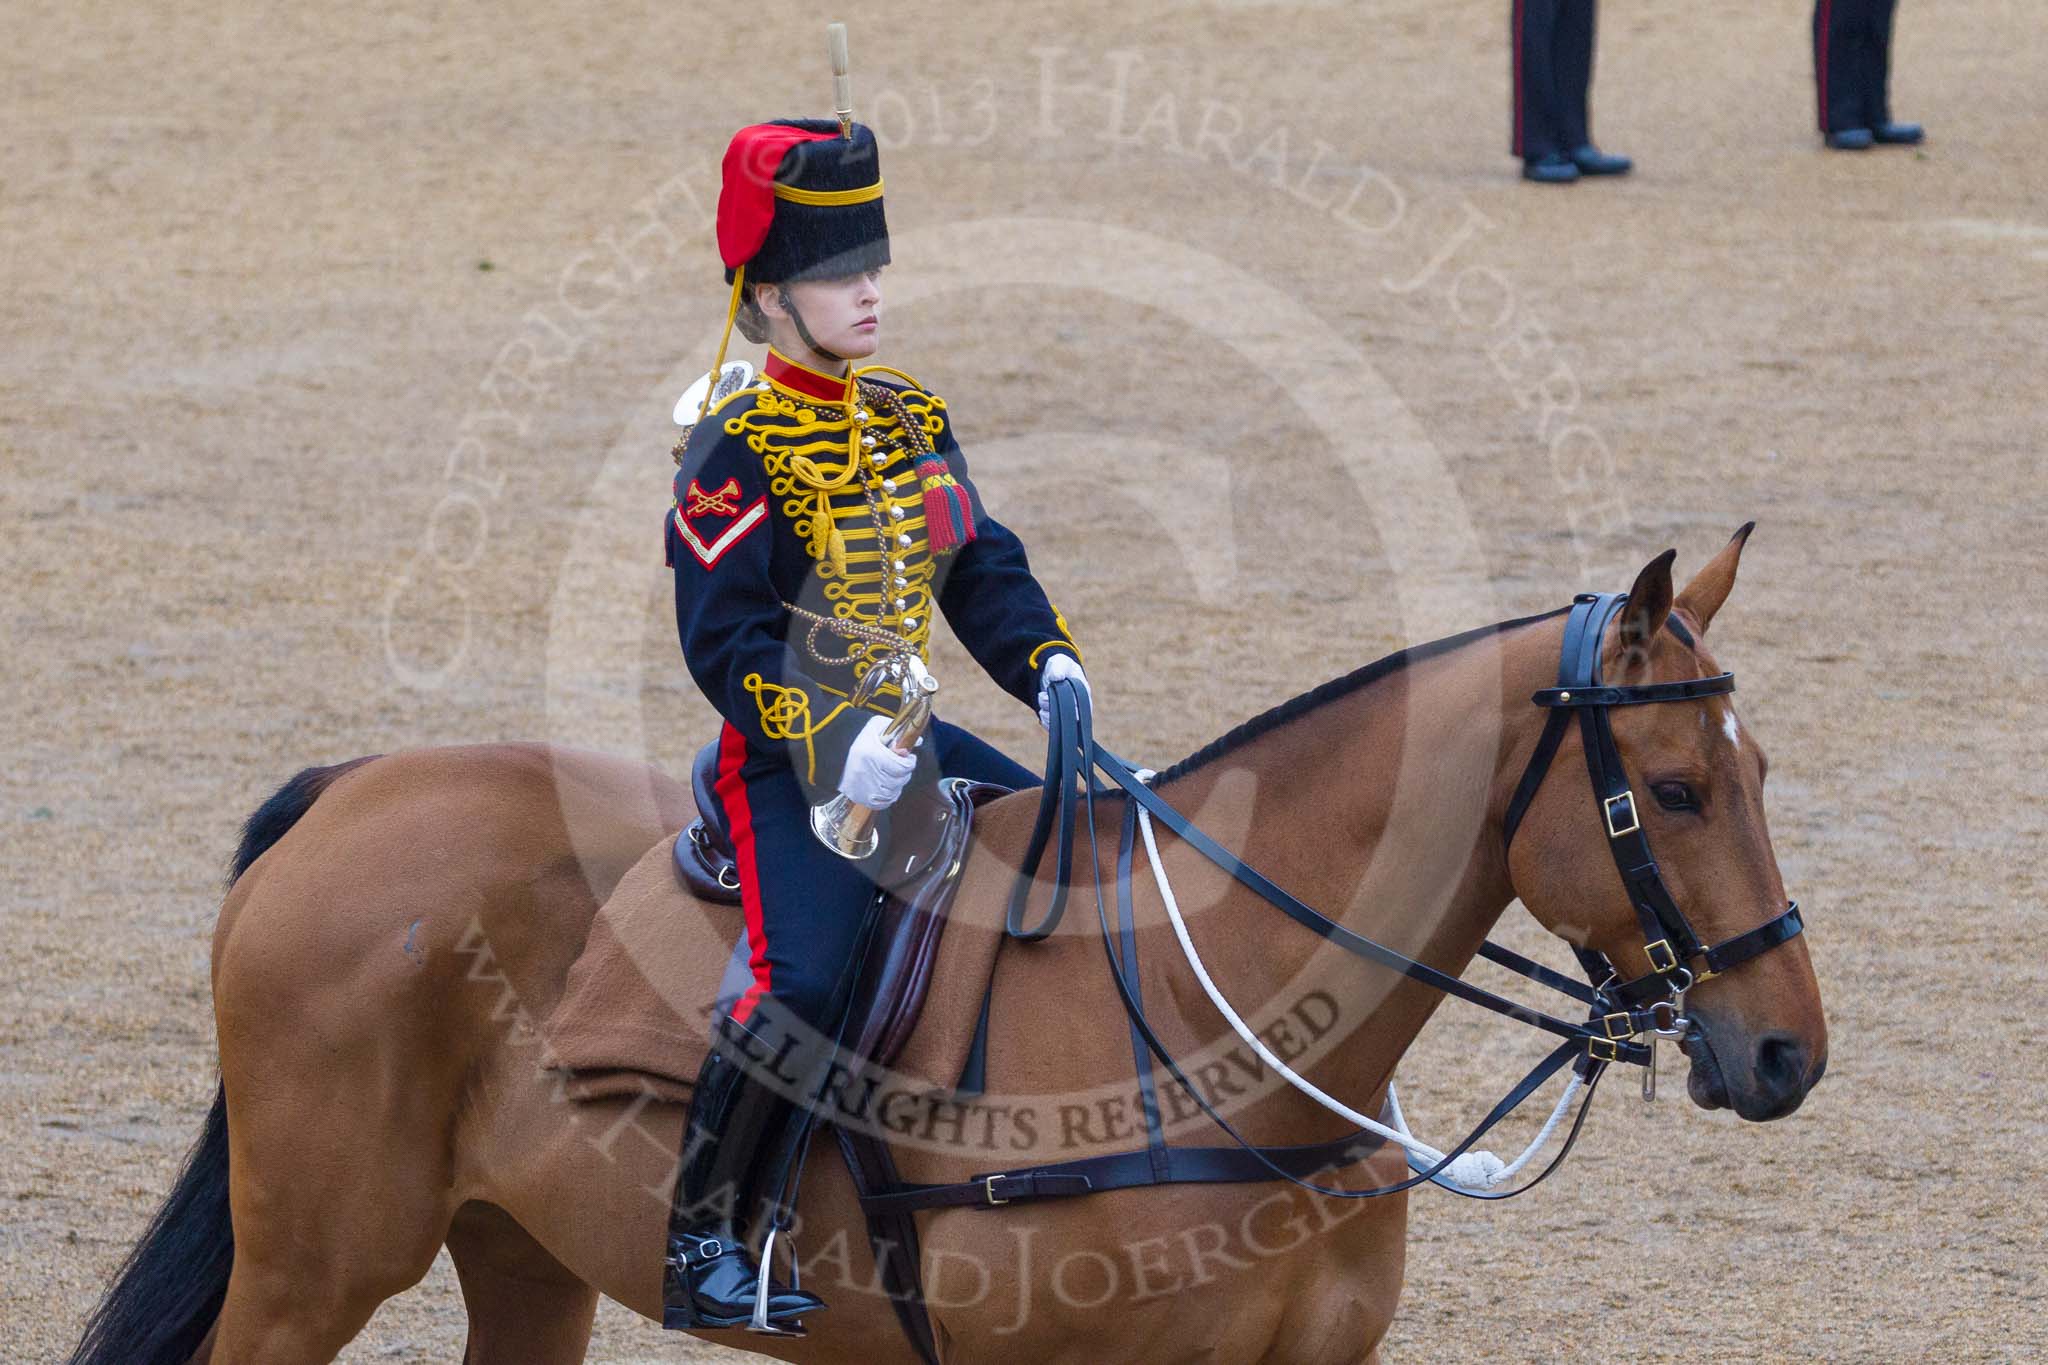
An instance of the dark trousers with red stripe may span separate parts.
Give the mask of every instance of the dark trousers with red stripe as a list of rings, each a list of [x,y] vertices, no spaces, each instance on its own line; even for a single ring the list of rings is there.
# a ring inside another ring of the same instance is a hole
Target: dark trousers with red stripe
[[[1511,22],[1513,62],[1513,153],[1530,161],[1552,153],[1569,154],[1591,141],[1589,102],[1595,38],[1595,0],[1513,0]]]
[[[752,980],[731,1011],[734,1021],[746,1024],[765,996],[806,1026],[827,1033],[836,1028],[859,968],[857,956],[877,890],[864,865],[826,850],[810,828],[811,798],[789,763],[786,749],[756,754],[730,724],[721,733],[717,790],[732,838],[740,880]],[[1016,787],[1038,786],[1040,778],[964,729],[935,719],[926,738],[914,784],[949,776]]]
[[[1890,122],[1888,83],[1895,0],[1817,0],[1812,23],[1819,126],[1823,133],[1873,127]]]

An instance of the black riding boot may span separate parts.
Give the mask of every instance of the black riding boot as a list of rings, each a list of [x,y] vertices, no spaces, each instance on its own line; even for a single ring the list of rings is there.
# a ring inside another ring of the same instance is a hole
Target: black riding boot
[[[744,1326],[753,1319],[761,1269],[745,1242],[746,1204],[760,1184],[760,1169],[779,1160],[780,1137],[788,1130],[788,1102],[749,1070],[745,1048],[730,1036],[721,1036],[702,1066],[693,1095],[675,1201],[672,1207],[663,1285],[664,1328],[687,1330]],[[826,1307],[817,1297],[770,1282],[767,1320],[783,1330],[794,1330],[796,1317]],[[721,1034],[737,1027],[723,1023]]]

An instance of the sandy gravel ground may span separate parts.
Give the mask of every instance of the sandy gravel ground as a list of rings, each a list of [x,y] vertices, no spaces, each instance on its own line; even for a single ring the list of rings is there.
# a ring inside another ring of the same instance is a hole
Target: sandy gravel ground
[[[1525,188],[1505,155],[1504,2],[1133,4],[897,7],[853,17],[862,110],[883,127],[897,252],[889,356],[951,397],[982,480],[1076,623],[1120,750],[1166,761],[1256,709],[1410,639],[1557,604],[1578,587],[1614,588],[1667,543],[1693,567],[1746,518],[1762,521],[1718,647],[1741,676],[1744,719],[1770,748],[1776,847],[1808,920],[1834,1029],[1831,1074],[1796,1118],[1766,1127],[1610,1094],[1567,1176],[1506,1209],[1422,1200],[1389,1358],[2009,1359],[2047,1346],[2036,1188],[2044,1139],[2042,610],[2044,343],[2048,343],[2048,25],[2022,0],[1903,4],[1896,104],[1934,129],[1925,150],[1825,155],[1812,135],[1805,7],[1606,5],[1598,87],[1602,140],[1642,161],[1628,183]],[[722,301],[707,222],[717,155],[738,122],[826,108],[817,12],[788,5],[401,7],[15,3],[0,64],[0,620],[0,830],[0,1357],[54,1359],[165,1189],[214,1087],[207,942],[237,823],[301,764],[424,743],[545,735],[681,760],[711,725],[676,660],[654,530],[666,498],[666,403],[703,366]],[[445,1259],[421,1288],[386,1305],[344,1359],[458,1359],[464,1315]],[[1470,1111],[1518,1054],[1450,1020],[1406,1074],[1433,1130]],[[954,654],[951,712],[1028,756],[1036,729]],[[592,1360],[680,1359],[688,1350],[607,1304]]]

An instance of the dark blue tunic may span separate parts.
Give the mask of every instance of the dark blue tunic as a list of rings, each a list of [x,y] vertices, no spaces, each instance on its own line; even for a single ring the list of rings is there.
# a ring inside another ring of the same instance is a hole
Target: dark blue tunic
[[[1003,689],[1034,707],[1040,671],[1051,653],[1080,654],[1034,576],[1019,538],[990,516],[972,484],[943,401],[902,376],[860,375],[861,395],[848,412],[842,380],[805,369],[771,351],[765,378],[716,407],[693,429],[684,448],[666,533],[682,650],[691,675],[724,719],[719,792],[735,837],[755,980],[736,1013],[743,1020],[766,993],[815,1026],[828,1027],[874,886],[862,867],[825,850],[809,829],[809,807],[833,795],[852,741],[873,714],[893,714],[901,695],[887,683],[863,706],[853,700],[861,680],[902,642],[926,658],[933,615],[938,613]],[[1034,777],[956,726],[936,726],[916,780],[951,774],[1026,786]],[[957,548],[933,552],[918,458],[940,459],[972,508],[973,538]],[[852,624],[861,638],[847,639],[819,619]]]

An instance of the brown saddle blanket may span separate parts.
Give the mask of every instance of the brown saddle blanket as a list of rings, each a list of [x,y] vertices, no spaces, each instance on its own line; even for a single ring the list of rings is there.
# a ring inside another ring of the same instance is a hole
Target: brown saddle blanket
[[[561,1074],[566,1095],[576,1101],[651,1094],[661,1100],[685,1099],[709,1039],[711,1020],[743,992],[751,979],[731,847],[711,784],[716,745],[700,753],[692,774],[700,817],[672,842],[665,839],[641,858],[599,910],[558,1001],[541,1023],[549,1068]],[[915,1027],[930,981],[958,872],[965,862],[975,806],[1007,789],[948,778],[933,789],[910,792],[894,810],[884,849],[873,860],[882,898],[881,919],[853,1002],[848,1037],[857,1055],[883,1065],[895,1060]]]

